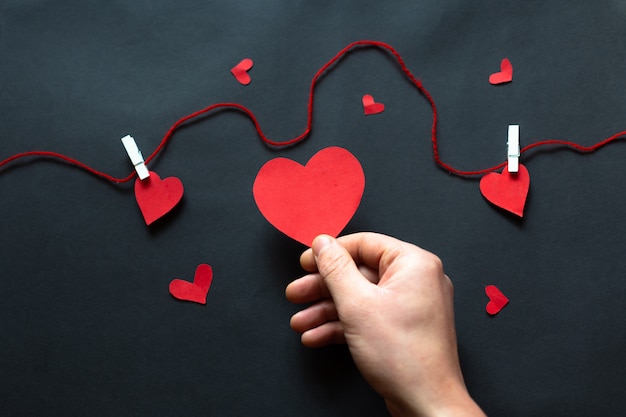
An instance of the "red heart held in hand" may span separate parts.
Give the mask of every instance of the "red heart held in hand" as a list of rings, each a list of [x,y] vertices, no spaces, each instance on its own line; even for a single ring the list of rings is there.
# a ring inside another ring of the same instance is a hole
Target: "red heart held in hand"
[[[486,308],[487,314],[494,315],[501,311],[503,307],[508,304],[509,300],[495,285],[489,285],[485,287],[485,294],[489,297],[490,301],[487,303]]]
[[[247,72],[247,71],[251,69],[253,65],[253,59],[246,58],[239,62],[236,66],[231,69],[231,72],[238,82],[243,85],[247,85],[251,83],[251,78]]]
[[[484,176],[480,182],[480,190],[483,196],[489,201],[497,206],[506,210],[523,218],[523,212],[530,183],[530,178],[528,170],[521,164],[519,164],[519,173],[509,173],[507,167],[504,168],[502,174],[494,173],[490,173]]]
[[[354,155],[347,150],[339,147],[328,147],[320,151],[311,158],[305,166],[286,158],[275,158],[265,163],[258,173],[253,186],[254,199],[262,215],[277,229],[291,238],[309,246],[318,234],[327,234],[336,237],[352,218],[360,203],[365,188],[365,178],[361,165]]]
[[[493,85],[507,83],[512,81],[513,72],[513,68],[511,62],[506,58],[502,59],[500,67],[501,71],[496,73],[491,74],[489,78],[489,82]]]
[[[181,300],[194,302],[202,304],[206,304],[206,298],[212,282],[213,274],[211,266],[206,264],[200,264],[196,269],[193,283],[178,279],[172,280],[169,285],[169,293],[176,298]]]
[[[149,177],[144,180],[136,179],[134,188],[136,200],[147,225],[149,225],[169,212],[172,208],[176,206],[181,199],[184,191],[182,183],[177,177],[169,177],[163,180],[155,173],[151,171]]]
[[[362,96],[362,102],[364,110],[364,115],[372,115],[382,113],[385,109],[385,104],[375,102],[373,96],[367,94]]]

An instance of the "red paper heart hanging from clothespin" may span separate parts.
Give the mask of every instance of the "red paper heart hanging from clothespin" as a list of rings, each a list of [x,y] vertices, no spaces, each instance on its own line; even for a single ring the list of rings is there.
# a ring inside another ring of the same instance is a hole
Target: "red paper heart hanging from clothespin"
[[[489,201],[495,205],[516,215],[522,218],[530,183],[530,178],[528,170],[520,163],[518,173],[509,173],[507,167],[504,168],[501,174],[497,173],[490,173],[484,176],[480,182],[480,190],[483,196]]]
[[[520,156],[519,125],[509,125],[508,129],[507,154],[507,164],[502,173],[503,174],[493,173],[487,174],[480,180],[480,188],[481,192],[485,198],[497,206],[517,215],[522,218],[526,199],[530,183],[530,177],[528,171],[519,161]]]
[[[177,177],[169,177],[162,180],[155,172],[150,171],[150,176],[144,180],[137,179],[134,187],[136,200],[147,225],[151,224],[155,221],[162,217],[174,208],[182,198],[184,190],[182,182]]]
[[[275,158],[266,163],[259,171],[253,185],[253,193],[256,204],[264,217],[275,227],[288,236],[308,246],[312,244],[313,239],[320,234],[328,234],[336,237],[352,218],[360,203],[365,185],[365,178],[361,165],[354,155],[347,150],[339,147],[330,147],[322,150],[313,156],[305,166],[286,158]]]
[[[148,170],[146,166],[142,155],[133,137],[128,135],[121,139],[127,153],[137,173],[137,179],[134,186],[136,200],[147,225],[149,225],[169,212],[172,208],[176,206],[181,199],[183,194],[183,187],[182,183],[178,178],[170,177],[163,180],[155,173]]]
[[[480,181],[480,191],[487,200],[499,207],[521,217],[524,217],[524,206],[526,203],[526,198],[530,184],[530,175],[524,165],[520,164],[518,173],[514,174],[509,172],[506,166],[502,171],[502,175],[495,172],[490,173],[484,176]]]

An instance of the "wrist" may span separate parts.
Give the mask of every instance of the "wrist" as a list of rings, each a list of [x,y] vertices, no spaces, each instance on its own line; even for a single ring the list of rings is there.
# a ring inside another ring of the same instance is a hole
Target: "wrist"
[[[393,417],[485,417],[486,415],[472,398],[463,385],[457,389],[452,389],[444,394],[437,397],[435,401],[428,401],[423,399],[419,399],[419,396],[413,396],[404,400],[386,400],[387,407]]]
[[[455,402],[446,405],[433,412],[432,416],[441,417],[486,417],[486,415],[478,405],[465,390],[465,395],[461,398],[457,398]]]

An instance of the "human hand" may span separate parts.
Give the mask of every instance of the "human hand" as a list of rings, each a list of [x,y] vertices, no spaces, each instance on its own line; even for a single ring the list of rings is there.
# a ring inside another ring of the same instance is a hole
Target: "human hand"
[[[291,327],[302,334],[301,339],[303,344],[310,347],[319,347],[335,343],[347,343],[356,365],[370,385],[385,398],[389,411],[395,416],[485,416],[467,392],[459,364],[454,324],[453,293],[452,283],[444,273],[441,261],[434,255],[413,245],[388,236],[371,233],[358,233],[336,239],[323,235],[314,240],[312,247],[301,255],[301,265],[309,274],[289,284],[286,290],[287,298],[292,302],[313,304],[292,316]]]

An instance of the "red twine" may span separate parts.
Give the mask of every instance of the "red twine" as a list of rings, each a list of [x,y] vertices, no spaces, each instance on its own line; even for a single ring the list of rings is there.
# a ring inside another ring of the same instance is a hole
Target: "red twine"
[[[266,145],[277,147],[284,147],[298,143],[306,138],[311,132],[315,85],[328,69],[352,50],[361,47],[376,47],[386,50],[394,56],[402,71],[410,81],[427,100],[432,110],[433,115],[431,133],[431,139],[434,159],[438,166],[452,174],[464,177],[478,176],[501,169],[507,165],[506,161],[489,168],[473,171],[459,170],[442,161],[439,154],[437,132],[438,114],[434,99],[424,86],[411,72],[398,52],[391,46],[383,42],[362,40],[351,43],[340,51],[316,72],[311,82],[307,107],[307,118],[306,127],[300,135],[285,141],[275,141],[268,138],[264,133],[254,113],[244,106],[237,103],[217,103],[183,117],[170,128],[154,151],[145,160],[146,164],[156,157],[164,148],[171,139],[178,128],[188,121],[220,108],[229,108],[241,111],[251,119],[259,136]],[[136,174],[135,170],[125,178],[118,178],[97,170],[73,158],[55,152],[45,151],[31,151],[14,155],[0,162],[0,167],[22,158],[36,156],[57,159],[78,167],[94,175],[115,183],[124,183],[133,179]],[[546,140],[533,143],[521,149],[521,154],[534,148],[544,146],[558,146],[567,147],[582,153],[590,153],[626,135],[626,131],[622,131],[602,141],[590,146],[583,146],[570,141],[558,140]]]

